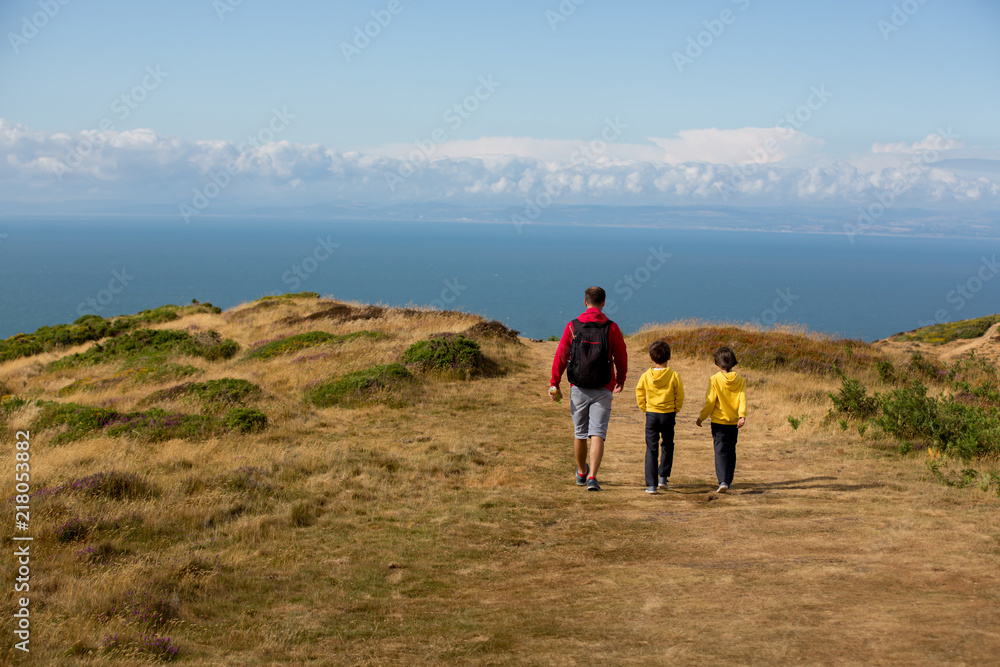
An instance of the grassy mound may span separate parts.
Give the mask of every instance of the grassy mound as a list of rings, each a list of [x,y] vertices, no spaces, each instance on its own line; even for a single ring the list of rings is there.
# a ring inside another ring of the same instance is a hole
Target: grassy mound
[[[402,357],[403,363],[416,365],[420,370],[453,371],[470,375],[484,374],[490,365],[477,343],[461,334],[439,334],[428,339],[416,342],[405,351]]]
[[[306,292],[292,293],[287,293],[279,295],[269,295],[258,299],[256,303],[277,303],[283,300],[304,299],[319,299],[320,297],[319,293],[304,291]]]
[[[108,319],[95,315],[84,315],[73,323],[39,328],[36,332],[29,334],[18,334],[0,342],[0,362],[33,355],[104,338],[118,336],[128,331],[178,319],[183,316],[201,312],[220,313],[221,309],[207,303],[183,307],[167,305],[135,314]]]
[[[502,323],[496,320],[479,322],[472,326],[463,333],[465,337],[506,342],[510,342],[519,343],[518,336],[520,332],[509,328]]]
[[[243,433],[254,433],[259,432],[267,428],[268,422],[266,415],[259,410],[252,408],[234,408],[227,413],[224,419],[225,426],[228,430],[235,431],[239,431]]]
[[[903,342],[916,341],[939,345],[961,339],[973,339],[981,337],[995,324],[1000,321],[1000,315],[993,315],[984,317],[943,324],[936,324],[909,332],[897,334],[891,337],[892,341]]]
[[[239,351],[239,346],[235,341],[224,339],[215,331],[203,331],[193,336],[186,331],[172,330],[153,330],[143,329],[111,339],[104,343],[97,342],[88,350],[56,361],[48,366],[53,370],[75,366],[108,363],[150,358],[154,359],[174,355],[196,356],[212,361],[232,358]]]
[[[246,430],[243,425],[253,423],[258,424],[253,430],[258,430],[267,424],[263,414],[252,417],[231,414],[242,409],[237,408],[221,418],[205,415],[194,415],[153,408],[144,411],[124,412],[72,403],[60,403],[49,401],[37,401],[41,410],[30,428],[37,430],[63,429],[53,440],[53,444],[62,444],[100,433],[112,437],[128,437],[150,442],[158,442],[175,438],[186,439],[208,438],[232,430]]]
[[[186,398],[194,398],[204,403],[208,409],[213,410],[242,406],[248,401],[261,397],[262,391],[259,386],[246,380],[234,378],[223,378],[199,383],[190,382],[154,392],[143,401],[149,403]]]
[[[280,323],[293,327],[308,322],[312,322],[320,320],[328,320],[335,323],[339,323],[360,320],[376,319],[384,315],[385,307],[367,305],[363,306],[354,306],[342,303],[334,303],[305,317],[291,316],[283,319]]]
[[[784,369],[803,372],[833,375],[843,372],[860,372],[886,360],[885,355],[872,345],[858,340],[833,339],[820,336],[780,331],[765,331],[727,326],[667,327],[645,327],[632,337],[645,346],[657,339],[664,339],[670,344],[674,356],[700,356],[710,359],[713,352],[721,346],[728,346],[734,350],[740,365],[746,368],[765,370]]]
[[[335,405],[354,406],[387,400],[391,400],[393,391],[412,381],[413,375],[401,364],[396,363],[376,366],[347,374],[331,381],[314,387],[307,391],[305,400],[319,407],[327,407]]]
[[[252,359],[266,360],[292,353],[308,348],[328,343],[340,343],[363,338],[371,340],[380,340],[388,337],[388,335],[380,332],[370,331],[363,331],[340,335],[336,335],[321,331],[314,331],[262,342],[257,344],[243,359],[248,360]]]

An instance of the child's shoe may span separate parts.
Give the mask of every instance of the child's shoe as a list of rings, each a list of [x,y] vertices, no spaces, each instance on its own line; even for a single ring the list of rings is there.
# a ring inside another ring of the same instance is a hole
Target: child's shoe
[[[646,493],[649,494],[653,495],[657,494],[657,487],[655,486],[650,486],[646,489]]]
[[[668,489],[668,479],[665,477],[658,477],[659,481],[658,485],[659,489],[666,490]]]
[[[728,493],[729,489],[728,485],[724,483],[722,483],[717,490],[718,495],[719,494],[724,494]]]

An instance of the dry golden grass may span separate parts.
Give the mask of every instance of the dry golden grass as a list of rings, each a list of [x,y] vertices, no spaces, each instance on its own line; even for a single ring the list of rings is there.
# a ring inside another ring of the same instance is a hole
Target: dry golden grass
[[[648,364],[644,334],[629,338],[630,380],[616,399],[601,478],[604,491],[590,494],[574,485],[569,404],[553,405],[545,393],[555,343],[483,343],[484,351],[513,369],[506,376],[465,382],[430,378],[415,387],[403,407],[313,408],[301,399],[308,384],[373,364],[394,361],[409,344],[432,333],[464,330],[479,319],[472,315],[388,310],[382,318],[344,322],[312,321],[288,328],[280,320],[319,311],[324,302],[299,300],[254,310],[253,303],[219,315],[196,315],[160,327],[215,329],[245,348],[230,362],[181,361],[205,370],[193,380],[244,377],[265,390],[257,405],[272,423],[264,433],[156,443],[98,436],[54,447],[49,433],[32,433],[32,487],[52,487],[102,471],[135,472],[159,490],[152,498],[121,500],[63,492],[33,500],[32,651],[37,664],[134,664],[146,656],[101,651],[105,633],[156,632],[178,645],[180,662],[197,665],[464,663],[477,664],[677,663],[794,664],[988,664],[1000,653],[1000,500],[977,489],[951,489],[929,479],[921,456],[902,457],[862,444],[856,433],[820,426],[838,379],[746,370],[751,413],[740,438],[735,486],[728,496],[716,496],[710,431],[693,425],[713,366],[710,359],[680,357],[671,362],[684,381],[688,400],[678,419],[672,489],[652,497],[643,493],[643,417],[634,404],[634,384]],[[45,373],[31,359],[0,365],[0,378],[24,395],[133,409],[150,393],[178,382],[128,384],[57,399],[58,388],[81,377],[114,374],[114,366]],[[254,342],[311,330],[347,333],[366,329],[390,333],[391,339],[319,346],[268,361],[240,361]],[[164,623],[139,625],[112,613],[136,590],[154,592]],[[59,543],[53,528],[73,516],[105,520],[78,541]],[[30,405],[13,415],[15,428],[31,423]],[[85,549],[103,547],[108,562],[93,562]],[[0,488],[10,498],[12,474]],[[168,406],[189,411],[192,405],[179,401]],[[2,585],[13,589],[9,566]],[[796,431],[787,416],[804,419]]]

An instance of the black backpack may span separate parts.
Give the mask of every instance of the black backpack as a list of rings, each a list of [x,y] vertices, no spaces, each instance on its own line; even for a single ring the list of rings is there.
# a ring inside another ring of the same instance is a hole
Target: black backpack
[[[570,383],[580,388],[603,388],[610,382],[612,377],[611,348],[609,335],[610,319],[603,322],[582,322],[575,318],[572,322],[573,328],[573,338],[567,372],[567,377]]]

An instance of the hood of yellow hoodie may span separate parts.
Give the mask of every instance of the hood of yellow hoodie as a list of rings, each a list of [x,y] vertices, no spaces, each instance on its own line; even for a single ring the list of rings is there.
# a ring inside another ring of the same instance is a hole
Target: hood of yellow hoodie
[[[663,369],[650,368],[650,378],[653,385],[658,388],[668,388],[674,372],[671,368],[667,367]]]
[[[744,384],[744,379],[735,372],[720,372],[715,375],[719,378],[719,384],[731,392],[736,392],[743,388]]]

